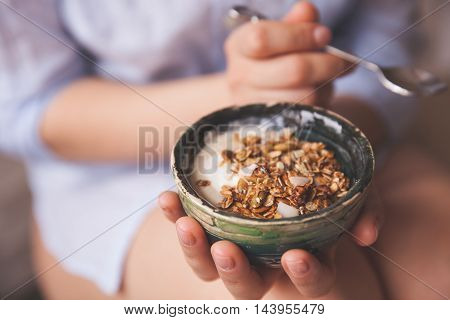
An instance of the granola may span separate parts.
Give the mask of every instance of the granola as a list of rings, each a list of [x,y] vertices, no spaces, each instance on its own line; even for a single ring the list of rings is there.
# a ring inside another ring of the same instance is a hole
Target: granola
[[[257,135],[248,135],[241,138],[242,148],[234,151],[230,150],[222,150],[221,154],[222,160],[220,166],[229,165],[232,171],[240,177],[236,185],[222,185],[220,191],[221,199],[219,206],[228,211],[248,217],[264,219],[275,219],[313,213],[318,210],[325,208],[348,192],[350,182],[348,177],[342,172],[333,152],[327,149],[323,142],[311,142],[299,140],[292,131],[286,130],[281,134],[263,140]],[[198,186],[206,186],[210,184],[200,179],[197,183]]]

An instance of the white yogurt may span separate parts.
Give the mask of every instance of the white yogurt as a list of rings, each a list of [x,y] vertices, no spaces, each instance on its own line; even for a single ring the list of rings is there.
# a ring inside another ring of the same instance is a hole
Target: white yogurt
[[[243,147],[243,145],[239,140],[234,138],[234,132],[226,132],[219,135],[210,135],[205,138],[205,146],[198,154],[195,160],[194,167],[194,172],[191,181],[194,186],[196,181],[201,180],[206,180],[210,181],[210,185],[205,187],[196,187],[197,192],[208,201],[216,206],[222,198],[220,192],[222,185],[236,186],[239,179],[240,175],[232,172],[230,163],[225,163],[220,165],[223,159],[221,155],[223,150],[228,150],[235,151]]]

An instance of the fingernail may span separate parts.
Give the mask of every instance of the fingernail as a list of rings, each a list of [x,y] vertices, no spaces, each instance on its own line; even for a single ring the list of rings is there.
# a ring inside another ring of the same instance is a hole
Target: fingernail
[[[322,47],[329,43],[329,42],[331,39],[332,35],[330,30],[326,27],[322,26],[318,26],[314,31],[314,37],[316,44],[320,47]]]
[[[173,211],[170,209],[166,207],[162,207],[162,210],[169,214],[169,215],[173,215]]]
[[[376,241],[378,237],[379,229],[379,227],[377,223],[376,223],[374,227],[374,241]]]
[[[309,269],[309,265],[303,260],[298,260],[294,261],[288,262],[288,267],[291,272],[295,277],[299,277],[303,276],[307,273]]]
[[[213,257],[214,261],[219,268],[225,271],[229,271],[233,269],[235,265],[235,263],[233,259],[232,258],[219,255],[213,255]]]
[[[194,245],[196,241],[196,239],[192,234],[191,232],[184,230],[183,230],[181,226],[177,225],[177,233],[179,238],[183,245],[188,246],[190,246],[189,247]]]

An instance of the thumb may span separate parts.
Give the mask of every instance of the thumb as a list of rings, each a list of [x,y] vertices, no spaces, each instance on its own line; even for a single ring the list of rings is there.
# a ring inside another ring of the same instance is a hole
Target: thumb
[[[318,22],[319,18],[319,14],[317,10],[314,5],[307,1],[299,1],[293,6],[291,11],[281,20],[288,23],[309,22]]]

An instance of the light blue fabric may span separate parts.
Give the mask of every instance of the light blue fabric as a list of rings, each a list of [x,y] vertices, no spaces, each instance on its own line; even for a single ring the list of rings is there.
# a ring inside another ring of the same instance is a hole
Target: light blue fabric
[[[57,259],[62,259],[123,219],[125,220],[62,262],[63,266],[72,272],[91,280],[107,293],[113,293],[119,288],[124,258],[133,236],[145,215],[154,203],[147,203],[173,184],[163,164],[153,175],[140,175],[134,166],[85,164],[63,161],[54,156],[43,144],[38,133],[40,119],[53,96],[64,86],[78,78],[92,74],[102,77],[114,77],[129,83],[146,83],[219,71],[226,67],[222,47],[228,32],[223,26],[222,19],[229,7],[238,3],[250,5],[272,18],[281,18],[295,2],[294,0],[260,1],[202,0],[76,0],[45,0],[33,1],[17,0],[7,2],[42,28],[42,30],[0,3],[0,150],[24,158],[27,164],[34,201],[34,210],[46,246]],[[324,23],[333,28],[337,46],[364,55],[403,29],[411,22],[410,17],[413,1],[323,0],[313,2],[318,6]],[[390,94],[379,86],[373,75],[359,71],[352,75],[337,81],[337,93],[356,94],[371,101],[397,136],[406,123],[398,123],[398,119],[404,119],[405,106],[409,101]],[[403,41],[397,41],[379,51],[372,57],[375,61],[396,63],[408,61],[409,55]],[[93,66],[72,49],[80,50],[96,62]],[[128,216],[139,207],[137,214]]]

